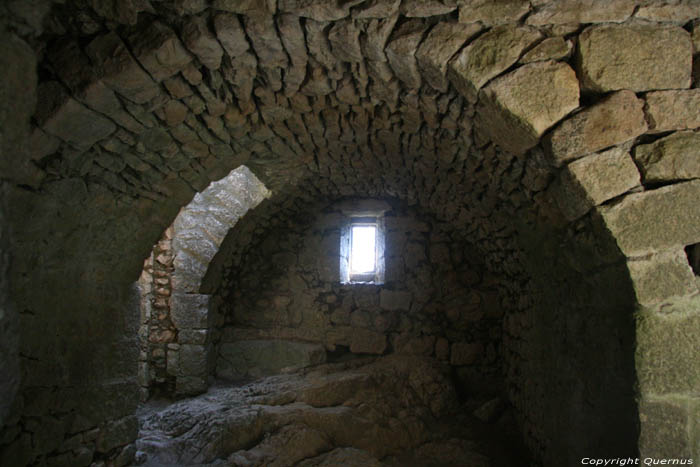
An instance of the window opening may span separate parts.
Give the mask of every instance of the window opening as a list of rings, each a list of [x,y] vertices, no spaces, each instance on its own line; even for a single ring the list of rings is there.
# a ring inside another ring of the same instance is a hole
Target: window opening
[[[376,272],[376,224],[353,224],[351,230],[351,244],[350,267],[351,275],[358,274],[367,274]]]
[[[340,260],[340,279],[342,283],[364,283],[381,284],[384,280],[384,236],[383,217],[350,217],[341,230]]]

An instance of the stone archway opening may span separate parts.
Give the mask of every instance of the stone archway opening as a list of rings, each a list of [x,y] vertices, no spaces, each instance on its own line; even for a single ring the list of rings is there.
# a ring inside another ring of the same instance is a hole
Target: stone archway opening
[[[143,402],[151,396],[164,396],[179,397],[195,395],[206,391],[214,363],[211,346],[217,341],[214,304],[208,295],[200,294],[200,285],[209,264],[227,233],[250,210],[271,194],[247,167],[240,166],[221,179],[211,183],[201,192],[196,194],[190,203],[181,209],[172,224],[165,231],[144,264],[144,268],[138,283],[140,288],[139,377]]]

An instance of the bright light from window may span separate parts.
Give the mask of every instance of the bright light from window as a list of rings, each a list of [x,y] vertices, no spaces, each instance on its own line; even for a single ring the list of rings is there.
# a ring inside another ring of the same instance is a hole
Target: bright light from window
[[[370,225],[360,225],[352,227],[351,260],[351,274],[370,273],[375,272],[376,238],[376,226]]]

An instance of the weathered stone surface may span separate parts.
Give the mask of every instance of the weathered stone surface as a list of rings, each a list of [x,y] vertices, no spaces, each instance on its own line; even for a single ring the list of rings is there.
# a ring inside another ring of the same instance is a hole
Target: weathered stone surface
[[[382,289],[380,293],[380,305],[383,309],[390,310],[407,310],[410,308],[411,300],[411,293],[403,291],[394,291],[386,289]]]
[[[446,75],[448,61],[467,41],[482,29],[480,25],[475,24],[445,23],[436,24],[417,50],[415,57],[423,76],[430,86],[441,92],[446,92],[449,84]]]
[[[187,396],[192,396],[200,394],[206,391],[208,386],[206,378],[195,376],[177,376],[176,381],[175,393],[178,397]]]
[[[696,2],[692,0],[681,0],[678,2],[659,2],[640,6],[635,14],[635,18],[639,18],[653,21],[664,22],[675,22],[682,25],[692,20],[700,17],[700,5]]]
[[[504,71],[517,61],[523,51],[542,37],[540,32],[530,27],[505,25],[496,27],[479,37],[460,52],[449,64],[449,77],[454,86],[472,103],[476,102],[478,90],[490,80]]]
[[[216,38],[209,29],[207,23],[207,18],[203,16],[196,16],[191,18],[183,25],[182,34],[183,40],[188,49],[194,53],[203,65],[212,70],[216,70],[220,67],[223,54],[223,50]]]
[[[657,91],[646,93],[644,97],[646,104],[644,109],[649,126],[649,130],[653,132],[661,132],[675,130],[692,129],[700,127],[700,89],[689,89],[687,90],[679,90]]]
[[[557,164],[628,141],[644,133],[647,128],[643,110],[643,101],[637,98],[632,91],[620,91],[609,96],[599,102],[568,118],[555,128],[545,139],[545,143],[548,153]]]
[[[282,42],[291,62],[291,66],[284,75],[285,90],[285,94],[289,96],[297,92],[306,77],[308,58],[304,33],[298,17],[290,14],[282,14],[277,19],[277,24]]]
[[[641,423],[641,430],[639,438],[639,444],[640,456],[653,459],[676,459],[692,458],[693,447],[687,428],[690,415],[687,401],[670,399],[657,401],[650,398],[642,398],[639,404],[639,416]]]
[[[538,61],[549,60],[559,60],[568,56],[569,56],[573,49],[573,43],[569,40],[564,40],[564,38],[558,36],[545,39],[522,56],[519,62],[524,64]]]
[[[298,16],[307,17],[317,21],[332,21],[341,19],[349,15],[350,2],[339,2],[336,0],[326,1],[328,0],[278,0],[278,7],[280,11],[285,12],[292,13]]]
[[[209,321],[209,302],[210,296],[201,294],[178,294],[171,295],[170,302],[171,317],[173,322],[178,329],[207,329]]]
[[[91,60],[99,69],[103,82],[113,90],[136,103],[145,103],[157,96],[159,92],[158,86],[136,61],[131,55],[123,42],[116,33],[112,32],[96,38],[87,46],[86,51]]]
[[[370,21],[360,39],[363,53],[369,61],[387,62],[387,58],[384,50],[387,42],[398,19],[398,13],[385,19],[378,19]]]
[[[244,103],[249,102],[252,94],[253,85],[253,81],[256,76],[257,70],[257,60],[251,52],[246,52],[232,60],[232,66],[226,79],[231,83],[234,92],[237,98]]]
[[[537,144],[541,135],[550,127],[578,106],[579,93],[578,82],[572,69],[565,64],[553,62],[539,62],[524,66],[494,81],[481,91],[476,125],[479,129],[505,150],[520,154]]]
[[[177,100],[172,100],[163,106],[163,110],[165,118],[166,123],[170,126],[177,126],[185,120],[188,110],[186,106]]]
[[[355,363],[323,365],[303,373],[276,376],[242,386],[215,388],[199,398],[189,401],[182,401],[144,416],[142,434],[137,446],[146,455],[149,463],[179,465],[205,464],[228,456],[228,463],[236,464],[277,459],[310,459],[294,465],[361,465],[375,465],[373,458],[383,458],[390,454],[401,455],[424,444],[429,438],[438,444],[442,438],[430,434],[436,419],[452,413],[457,407],[456,394],[443,366],[431,359],[412,356],[362,360]],[[428,449],[417,464],[410,461],[409,465],[424,465],[431,454]],[[316,448],[301,446],[309,440],[320,452],[331,451],[319,457]],[[344,447],[342,455],[331,447]],[[182,430],[183,426],[197,427],[193,430]]]
[[[179,348],[179,368],[180,376],[198,376],[206,379],[207,373],[207,361],[208,357],[207,352],[207,346],[196,344],[181,344]]]
[[[245,15],[274,14],[276,11],[276,0],[213,0],[212,8],[216,9]]]
[[[635,0],[557,0],[559,1],[548,2],[527,18],[527,24],[536,25],[580,23],[623,22],[631,16],[636,5]]]
[[[454,342],[451,347],[450,363],[453,365],[468,365],[476,362],[483,350],[481,343],[458,342]]]
[[[97,452],[108,452],[116,447],[125,445],[133,441],[136,437],[138,430],[138,421],[135,416],[130,416],[125,418],[112,422],[101,428],[96,443]]]
[[[244,16],[245,29],[251,41],[260,64],[265,67],[279,67],[283,68],[287,66],[288,59],[277,33],[273,17],[268,15]]]
[[[444,3],[440,0],[403,0],[401,6],[401,13],[407,17],[426,17],[450,13],[456,9],[456,5],[452,2]]]
[[[131,49],[137,59],[156,81],[161,81],[177,73],[183,69],[191,62],[193,58],[184,47],[173,30],[159,21],[156,21],[147,27],[137,31],[128,38]]]
[[[700,157],[698,153],[700,146],[700,134],[689,131],[675,133],[649,144],[636,146],[634,154],[635,160],[639,166],[645,182],[658,182],[700,178]]]
[[[423,21],[416,19],[405,22],[393,32],[390,41],[386,47],[385,52],[391,67],[398,79],[402,81],[408,88],[419,88],[421,84],[421,76],[418,69],[415,53],[420,42],[427,28]]]
[[[641,256],[657,251],[677,248],[700,242],[700,231],[696,228],[700,220],[700,205],[697,201],[700,194],[700,181],[695,180],[627,196],[618,204],[598,208],[608,228],[615,238],[621,250],[628,256]]]
[[[578,59],[580,64],[579,73],[583,88],[599,92],[604,92],[625,89],[636,91],[642,91],[662,89],[689,88],[691,83],[692,45],[689,33],[680,27],[639,24],[633,25],[607,25],[593,26],[587,29],[579,36]]]
[[[359,37],[360,31],[356,26],[354,21],[350,20],[342,20],[334,23],[328,31],[328,39],[333,53],[338,60],[346,62],[359,62],[363,60],[363,57],[360,45]]]
[[[500,0],[496,1],[488,0],[469,0],[462,3],[459,8],[459,21],[463,23],[470,23],[479,22],[485,25],[496,25],[506,23],[515,23],[530,10],[530,2],[525,0]]]
[[[365,329],[353,329],[350,338],[350,351],[354,353],[379,354],[382,354],[386,348],[387,344],[386,335]]]
[[[216,372],[218,377],[234,379],[244,376],[258,376],[276,374],[283,371],[300,369],[325,362],[326,358],[325,350],[322,345],[282,340],[251,340],[221,344],[219,351]]]
[[[352,10],[352,15],[354,19],[367,19],[376,18],[378,19],[391,17],[398,13],[401,2],[401,0],[370,0],[359,4],[359,5]]]
[[[695,277],[689,265],[685,252],[680,250],[655,254],[648,257],[630,259],[627,263],[639,305],[649,306],[681,296],[687,296],[698,292],[698,288],[695,282]]]
[[[35,116],[37,122],[44,131],[74,145],[79,148],[86,149],[113,133],[116,129],[116,125],[110,120],[99,114],[89,109],[70,97],[58,82],[45,82],[38,89],[38,97],[40,105]]]
[[[214,18],[213,22],[217,38],[228,55],[233,58],[237,57],[245,52],[250,48],[243,29],[237,15],[226,13],[219,13]]]
[[[203,345],[208,343],[209,331],[205,329],[179,329],[178,332],[178,343],[183,344],[194,344]]]
[[[700,381],[700,349],[697,345],[696,331],[700,322],[700,315],[692,308],[686,313],[662,313],[650,311],[641,312],[636,322],[637,347],[636,352],[637,372],[639,380],[639,388],[642,396],[661,396],[675,394],[691,393]]]
[[[607,151],[577,160],[567,165],[560,173],[559,178],[554,186],[554,195],[561,210],[570,221],[587,213],[591,208],[626,192],[640,184],[640,178],[639,173],[628,151],[623,148],[613,148]]]
[[[301,467],[332,467],[336,466],[359,467],[381,467],[382,463],[366,451],[354,448],[337,448],[329,452],[313,458],[305,460],[298,464]]]

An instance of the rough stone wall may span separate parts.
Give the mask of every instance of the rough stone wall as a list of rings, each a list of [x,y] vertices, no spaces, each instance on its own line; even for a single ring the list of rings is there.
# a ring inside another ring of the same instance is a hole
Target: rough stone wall
[[[328,206],[320,212],[308,210],[285,220],[271,218],[266,235],[250,239],[245,225],[236,228],[220,260],[229,264],[217,294],[221,297],[224,327],[217,365],[218,376],[242,376],[230,362],[246,345],[246,340],[268,340],[273,346],[276,339],[301,341],[320,345],[320,351],[327,350],[332,359],[349,354],[385,354],[392,353],[432,356],[452,364],[465,390],[473,394],[501,394],[500,342],[502,310],[496,282],[485,270],[461,231],[394,202],[394,207],[384,215],[386,280],[382,285],[364,284],[340,284],[340,232],[345,218],[336,205]],[[250,355],[249,372],[256,375],[256,365],[266,365],[264,347],[256,341],[260,355]]]
[[[170,394],[174,392],[175,384],[175,378],[172,367],[169,372],[167,362],[172,358],[171,353],[178,350],[177,337],[177,329],[172,321],[170,309],[170,299],[172,292],[173,257],[172,250],[172,227],[169,227],[155,246],[151,255],[145,260],[143,273],[139,281],[141,297],[141,327],[139,331],[140,344],[139,371],[139,380],[142,390],[141,399],[145,400],[152,394]]]
[[[2,436],[2,455],[24,453],[30,458],[82,456],[76,465],[123,453],[136,432],[130,415],[137,399],[135,331],[130,289],[153,245],[193,194],[245,161],[284,202],[281,209],[303,210],[312,199],[351,196],[395,197],[418,204],[443,222],[465,224],[488,269],[502,277],[506,300],[516,303],[532,259],[518,255],[519,243],[570,234],[582,227],[574,221],[592,210],[599,214],[629,263],[622,282],[632,277],[636,300],[652,306],[639,313],[637,368],[648,413],[640,417],[644,452],[679,446],[678,452],[698,451],[696,378],[661,388],[654,382],[667,371],[652,364],[673,355],[685,355],[683,362],[700,362],[692,336],[697,310],[678,251],[698,241],[697,172],[681,142],[700,125],[690,69],[697,71],[698,13],[695,2],[601,1],[469,2],[397,2],[158,2],[66,1],[55,5],[41,40],[24,40],[38,31],[49,2],[5,2],[12,29],[2,54],[13,74],[2,107],[10,110],[3,133],[27,145],[2,151],[7,218],[11,226],[11,292],[21,316],[23,430],[10,429]],[[574,442],[552,428],[530,437],[536,453],[556,465],[549,452],[559,452],[572,442],[581,450],[594,441],[583,427]],[[539,385],[518,404],[523,420],[547,397],[547,388]],[[37,76],[39,103],[28,140],[23,127],[29,121]],[[549,332],[575,338],[575,329],[560,321]],[[577,362],[581,354],[568,354],[565,340],[550,350]],[[525,386],[526,374],[514,374],[514,391]],[[545,191],[554,172],[560,190]],[[551,310],[562,309],[558,300],[542,301]],[[697,375],[697,368],[679,365],[684,374]],[[529,237],[523,223],[543,235]],[[597,349],[573,347],[585,356]],[[469,57],[494,57],[487,64]],[[587,412],[604,412],[604,404]]]

